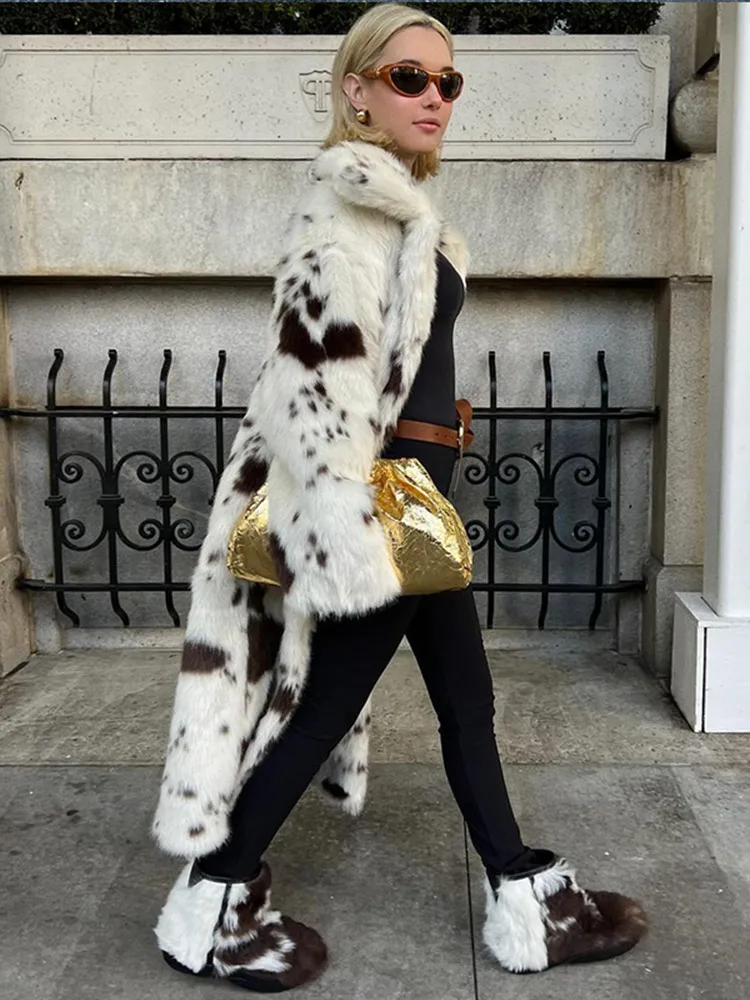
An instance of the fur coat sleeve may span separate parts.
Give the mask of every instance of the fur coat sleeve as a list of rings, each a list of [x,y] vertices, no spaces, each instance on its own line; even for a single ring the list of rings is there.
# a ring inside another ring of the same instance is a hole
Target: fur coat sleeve
[[[206,536],[191,583],[192,598],[153,833],[162,850],[182,857],[200,857],[226,842],[230,809],[249,774],[279,736],[297,706],[306,680],[315,623],[320,617],[363,614],[397,598],[401,586],[382,527],[374,514],[374,489],[369,482],[370,467],[391,435],[415,377],[434,311],[437,270],[435,252],[439,246],[465,279],[468,258],[463,240],[441,220],[423,189],[392,154],[364,142],[345,142],[322,152],[309,166],[304,190],[287,226],[284,254],[278,264],[265,356],[215,497]],[[228,534],[256,489],[267,483],[270,540],[281,588],[269,588],[236,580],[225,569]],[[330,757],[323,775],[347,811],[358,814],[365,800],[370,704]]]

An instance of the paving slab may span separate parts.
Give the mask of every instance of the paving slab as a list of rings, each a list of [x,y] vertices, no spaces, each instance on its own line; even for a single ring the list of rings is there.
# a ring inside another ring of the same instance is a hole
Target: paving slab
[[[735,893],[671,768],[567,766],[517,766],[509,769],[509,785],[527,844],[549,847],[567,856],[577,869],[580,883],[588,888],[618,890],[642,901],[652,923],[648,936],[630,953],[605,963],[557,968],[539,976],[499,976],[498,969],[480,942],[477,946],[478,1000],[492,1000],[501,995],[506,1000],[578,1000],[582,997],[595,997],[599,1000],[682,1000],[703,997],[712,1000],[744,1000],[750,980],[750,956],[742,898]],[[483,875],[474,857],[470,862],[475,931],[479,943],[484,916]]]
[[[505,763],[696,764],[750,765],[750,736],[743,734],[695,734],[688,728],[665,689],[633,660],[610,651],[577,654],[549,651],[488,651],[497,707],[496,732]],[[0,764],[161,764],[180,656],[177,650],[71,650],[36,658],[0,686]],[[371,760],[376,763],[440,763],[437,723],[412,656],[408,651],[397,654],[376,688]]]
[[[510,791],[526,841],[567,853],[585,885],[625,891],[644,901],[653,929],[639,949],[613,962],[518,978],[499,970],[480,944],[484,904],[481,871],[443,777],[436,722],[411,653],[399,652],[376,689],[370,792],[365,814],[353,821],[310,789],[274,843],[268,856],[275,873],[275,901],[293,915],[320,928],[332,949],[332,965],[325,978],[304,993],[313,1000],[507,1000],[581,1000],[743,1000],[750,995],[750,839],[750,735],[696,735],[688,729],[664,688],[631,660],[610,651],[489,650],[497,708],[496,726]],[[161,855],[148,838],[179,660],[177,650],[77,650],[36,658],[0,685],[0,782],[0,1000],[167,1000],[216,995],[214,984],[198,983],[168,970],[156,950],[152,926],[180,863]]]
[[[180,863],[161,855],[149,840],[148,826],[159,777],[158,769],[139,767],[48,767],[38,768],[3,767],[5,795],[0,814],[0,910],[3,934],[0,938],[0,997],[16,1000],[180,1000],[215,995],[216,985],[195,981],[169,970],[158,953],[152,927]],[[467,1000],[475,995],[463,826],[440,768],[428,765],[381,765],[374,767],[370,800],[365,814],[357,820],[345,816],[312,789],[300,803],[267,856],[275,873],[274,904],[319,929],[331,947],[332,963],[326,976],[304,992],[312,1000],[384,1000],[392,998]]]

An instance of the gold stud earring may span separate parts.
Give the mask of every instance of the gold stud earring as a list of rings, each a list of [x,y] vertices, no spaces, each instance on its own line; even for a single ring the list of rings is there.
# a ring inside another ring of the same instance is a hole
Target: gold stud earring
[[[365,109],[357,110],[355,116],[358,122],[365,125],[369,123],[369,112]]]

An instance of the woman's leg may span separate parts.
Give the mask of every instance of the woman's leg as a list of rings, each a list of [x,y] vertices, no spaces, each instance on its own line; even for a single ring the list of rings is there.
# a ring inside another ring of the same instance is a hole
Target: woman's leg
[[[472,842],[488,872],[506,872],[535,867],[534,852],[528,851],[523,843],[508,795],[494,733],[494,694],[472,591],[468,589],[431,595],[423,598],[407,630],[407,638],[415,656],[439,720],[442,751],[448,781],[467,824]]]
[[[199,860],[199,868],[208,875],[227,879],[249,879],[258,868],[261,858],[279,829],[332,750],[353,725],[381,675],[390,661],[419,605],[420,597],[404,597],[366,616],[321,620],[313,636],[308,684],[298,707],[281,737],[247,779],[231,813],[231,837],[223,847]]]
[[[448,779],[469,828],[471,839],[485,866],[486,916],[482,939],[503,967],[514,972],[540,971],[564,962],[597,961],[621,954],[635,945],[646,929],[646,918],[638,902],[613,892],[587,892],[578,886],[573,868],[551,851],[525,849],[507,794],[493,729],[494,697],[473,596],[469,589],[424,597],[406,633],[440,720],[441,741]]]

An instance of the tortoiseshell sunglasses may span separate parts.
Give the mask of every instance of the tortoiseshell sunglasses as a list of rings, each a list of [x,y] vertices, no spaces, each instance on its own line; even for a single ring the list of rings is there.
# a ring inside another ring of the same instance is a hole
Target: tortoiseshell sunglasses
[[[405,96],[416,97],[424,93],[432,81],[436,82],[440,95],[444,101],[451,102],[457,99],[462,90],[464,79],[462,74],[455,70],[436,72],[430,72],[420,67],[405,63],[386,64],[376,69],[365,71],[360,75],[372,79],[381,79],[397,92]]]

